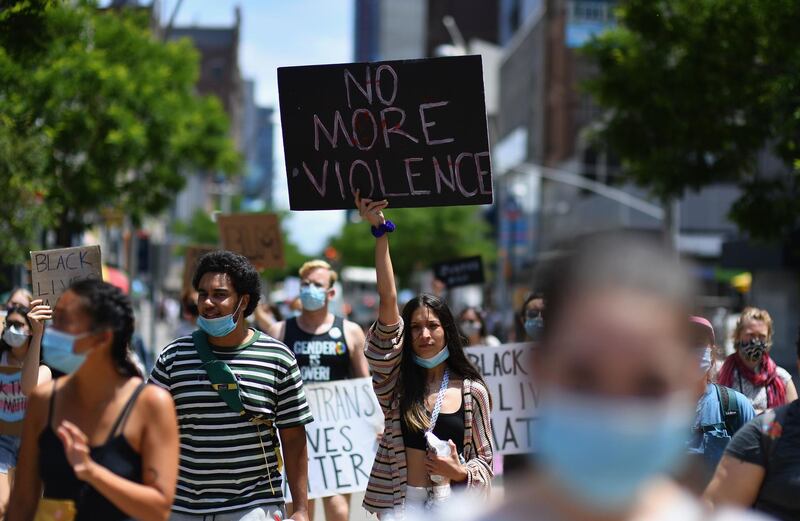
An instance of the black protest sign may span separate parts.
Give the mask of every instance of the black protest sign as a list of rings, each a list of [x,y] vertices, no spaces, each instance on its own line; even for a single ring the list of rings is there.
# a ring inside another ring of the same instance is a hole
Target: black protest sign
[[[475,256],[435,264],[433,268],[434,274],[437,279],[442,281],[449,288],[477,284],[482,284],[484,281],[484,270],[481,256]]]
[[[495,454],[515,454],[528,453],[535,448],[535,441],[531,435],[531,427],[536,418],[537,409],[539,405],[539,393],[530,374],[530,360],[531,344],[507,344],[497,347],[471,347],[465,350],[466,356],[482,375],[492,398],[492,426]]]
[[[354,194],[358,189],[363,197],[389,200],[391,208],[488,204],[492,203],[492,185],[481,56],[460,56],[430,59],[278,68],[278,77],[281,118],[291,210],[345,209],[354,208]]]
[[[34,299],[42,299],[47,306],[54,307],[60,295],[65,292],[74,281],[87,278],[93,278],[102,279],[101,253],[100,246],[95,245],[39,251],[31,251],[31,276],[32,292]]]

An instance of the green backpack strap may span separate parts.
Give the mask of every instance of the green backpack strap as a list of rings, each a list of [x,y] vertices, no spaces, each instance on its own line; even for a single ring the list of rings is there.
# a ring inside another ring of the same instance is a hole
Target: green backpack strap
[[[722,418],[725,424],[728,436],[732,437],[736,431],[736,421],[738,421],[738,410],[734,408],[728,388],[718,384],[714,384],[717,390],[719,400],[721,408]]]
[[[213,353],[208,342],[206,333],[200,330],[196,330],[192,334],[193,341],[197,352],[203,364],[202,366],[205,370],[208,376],[212,386],[229,407],[233,411],[240,415],[245,416],[248,414],[243,405],[239,392],[238,380],[233,372],[227,364],[217,359]]]

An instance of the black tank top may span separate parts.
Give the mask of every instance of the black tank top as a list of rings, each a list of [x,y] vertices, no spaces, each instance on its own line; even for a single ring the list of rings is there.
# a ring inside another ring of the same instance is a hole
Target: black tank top
[[[121,511],[91,486],[77,478],[66,457],[63,445],[52,428],[52,417],[55,400],[55,381],[50,401],[47,425],[40,435],[38,442],[40,454],[39,461],[39,470],[44,489],[43,497],[47,499],[66,499],[74,501],[77,512],[76,521],[132,521],[131,517]],[[137,483],[142,483],[141,455],[132,448],[123,434],[125,422],[138,396],[147,383],[143,382],[134,391],[115,422],[104,445],[90,448],[90,454],[93,460],[119,476]]]
[[[350,376],[350,356],[344,332],[344,319],[337,316],[329,330],[325,333],[317,335],[305,332],[299,327],[296,317],[287,320],[285,329],[284,342],[294,353],[304,382],[323,382],[346,379]]]
[[[432,433],[438,438],[443,441],[452,440],[455,445],[459,454],[463,454],[464,449],[465,421],[464,400],[462,395],[461,407],[454,413],[440,413]],[[424,436],[424,432],[412,430],[407,426],[403,419],[401,425],[403,441],[406,448],[413,448],[421,450],[427,450],[427,443]]]

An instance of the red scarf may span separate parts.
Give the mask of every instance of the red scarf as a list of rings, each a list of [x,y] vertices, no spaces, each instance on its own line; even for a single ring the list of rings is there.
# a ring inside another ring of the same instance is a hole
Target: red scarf
[[[774,361],[770,358],[768,353],[764,353],[761,365],[761,371],[757,373],[748,367],[741,358],[738,353],[734,353],[727,357],[722,367],[718,376],[718,383],[727,387],[733,387],[733,383],[734,371],[738,372],[740,376],[745,378],[756,387],[766,387],[767,393],[767,406],[771,408],[786,404],[786,389],[783,381],[777,374],[777,366]]]

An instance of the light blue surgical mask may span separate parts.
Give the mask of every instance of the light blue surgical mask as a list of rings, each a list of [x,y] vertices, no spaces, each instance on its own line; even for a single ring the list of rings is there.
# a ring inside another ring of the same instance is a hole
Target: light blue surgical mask
[[[25,331],[21,329],[16,326],[10,326],[5,329],[2,336],[3,341],[11,347],[14,348],[18,348],[24,345],[29,335]]]
[[[42,340],[43,358],[46,365],[63,373],[68,374],[75,372],[82,365],[86,358],[86,353],[74,353],[74,346],[76,341],[93,333],[90,332],[79,335],[74,335],[55,329],[47,328],[44,333]]]
[[[544,319],[540,316],[531,318],[527,318],[524,323],[524,328],[527,335],[531,340],[537,341],[541,339],[542,333],[544,326]]]
[[[533,443],[537,450],[535,456],[538,463],[584,506],[608,512],[619,512],[633,504],[640,489],[652,478],[675,470],[682,462],[694,407],[688,394],[680,393],[661,399],[627,399],[613,400],[560,392],[546,397],[537,420],[533,424]]]
[[[429,369],[433,368],[445,361],[449,358],[449,349],[446,345],[442,350],[440,350],[437,354],[430,358],[422,358],[415,354],[413,355],[413,359],[416,364],[424,368]]]
[[[303,309],[309,311],[316,311],[323,308],[327,302],[327,289],[321,288],[311,284],[301,286],[299,295]]]
[[[196,323],[198,327],[212,337],[224,337],[231,333],[236,327],[236,322],[233,317],[238,311],[242,301],[241,297],[233,313],[221,317],[210,319],[206,318],[201,315],[198,316]]]

